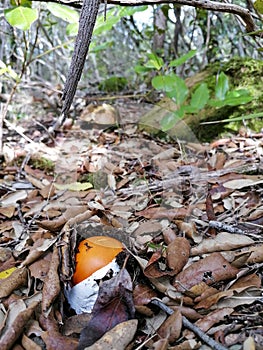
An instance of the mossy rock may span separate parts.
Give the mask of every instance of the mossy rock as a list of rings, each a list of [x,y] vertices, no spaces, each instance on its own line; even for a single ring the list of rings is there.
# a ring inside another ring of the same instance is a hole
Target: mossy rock
[[[222,123],[218,123],[210,125],[202,125],[201,122],[212,121],[218,121],[238,117],[249,114],[263,112],[263,62],[249,58],[244,59],[238,57],[224,63],[215,63],[207,66],[205,70],[185,80],[188,88],[193,91],[200,83],[205,82],[212,91],[214,91],[215,84],[218,73],[223,72],[229,77],[230,89],[247,89],[253,97],[252,101],[246,104],[238,106],[226,106],[219,108],[206,107],[197,114],[187,115],[175,125],[176,126],[167,132],[169,136],[189,141],[197,140],[204,141],[209,141],[228,131],[235,131],[239,129],[243,122],[234,122],[226,124]],[[153,134],[161,135],[161,129],[160,122],[162,118],[176,109],[176,105],[168,98],[163,98],[158,105],[154,106],[153,109],[140,118],[139,128]],[[262,118],[255,118],[248,121],[246,125],[256,131],[260,131],[263,126],[263,122]]]

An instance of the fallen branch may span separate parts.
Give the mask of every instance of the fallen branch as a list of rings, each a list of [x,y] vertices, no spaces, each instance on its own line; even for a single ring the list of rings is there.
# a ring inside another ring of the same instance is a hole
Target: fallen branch
[[[195,333],[199,338],[213,349],[216,350],[227,350],[227,348],[217,342],[206,334],[198,327],[192,323],[184,316],[183,316],[182,320],[184,327],[185,327]],[[151,303],[157,306],[169,315],[173,315],[174,311],[158,299],[153,299],[152,298]]]

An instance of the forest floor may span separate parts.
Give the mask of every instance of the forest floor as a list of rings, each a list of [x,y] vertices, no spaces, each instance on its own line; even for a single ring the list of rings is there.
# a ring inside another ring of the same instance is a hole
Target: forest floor
[[[0,177],[0,349],[30,350],[35,349],[116,349],[217,349],[263,349],[263,316],[262,277],[263,255],[262,229],[263,225],[263,135],[243,129],[237,134],[205,144],[174,139],[159,139],[137,129],[137,119],[148,107],[131,101],[119,107],[119,114],[108,106],[96,114],[94,108],[86,110],[75,124],[57,133],[45,141],[41,140],[48,127],[54,123],[54,116],[48,113],[41,120],[31,119],[20,120],[14,131],[3,129],[3,152]],[[100,285],[99,294],[92,312],[85,312],[85,305],[79,306],[82,312],[76,313],[70,306],[69,294],[78,242],[85,238],[98,235],[111,236],[122,242],[126,249],[116,258],[122,269],[115,277],[109,276],[95,283]],[[85,119],[94,112],[92,122]]]

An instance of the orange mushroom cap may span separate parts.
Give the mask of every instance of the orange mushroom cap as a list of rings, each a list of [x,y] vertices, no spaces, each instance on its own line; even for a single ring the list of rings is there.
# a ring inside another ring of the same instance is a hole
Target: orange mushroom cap
[[[90,276],[95,272],[108,264],[123,250],[123,246],[121,242],[114,238],[105,236],[94,236],[84,240],[80,242],[76,256],[76,267],[72,279],[74,286]]]

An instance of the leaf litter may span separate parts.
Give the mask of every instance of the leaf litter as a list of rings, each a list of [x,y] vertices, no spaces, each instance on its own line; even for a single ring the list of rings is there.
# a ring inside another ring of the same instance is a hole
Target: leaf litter
[[[108,128],[82,128],[78,122],[73,128],[59,133],[53,143],[45,144],[37,140],[27,145],[14,138],[6,140],[0,185],[0,349],[120,349],[198,349],[204,344],[213,349],[263,349],[262,320],[262,274],[263,254],[262,233],[263,217],[262,194],[263,174],[262,170],[263,134],[243,134],[217,140],[209,145],[170,139],[162,140],[138,131],[132,123]],[[98,282],[99,293],[91,313],[77,315],[70,307],[65,294],[65,287],[70,285],[75,266],[76,245],[80,240],[95,235],[109,235],[122,241],[126,250],[116,258],[122,270],[114,277],[108,275]]]

